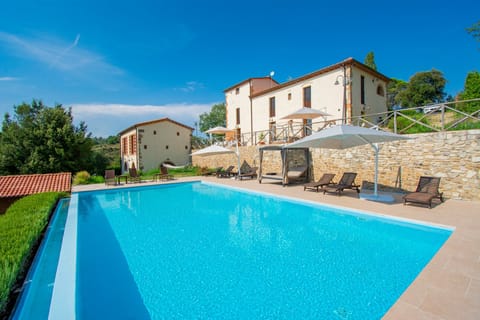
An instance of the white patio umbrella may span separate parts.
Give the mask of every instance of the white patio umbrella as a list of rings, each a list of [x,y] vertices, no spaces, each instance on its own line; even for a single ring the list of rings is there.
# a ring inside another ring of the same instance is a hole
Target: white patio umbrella
[[[368,144],[374,149],[375,155],[375,166],[374,189],[374,195],[362,195],[362,198],[370,200],[385,201],[393,201],[393,197],[384,195],[378,195],[378,160],[379,148],[378,143],[408,139],[410,138],[397,134],[361,127],[349,125],[338,125],[320,131],[308,136],[288,145],[289,148],[300,147],[308,147],[334,149],[343,149]]]
[[[234,151],[220,146],[215,145],[211,145],[211,146],[201,149],[191,154],[193,156],[206,156],[222,154],[230,153],[234,153]]]
[[[310,119],[314,119],[320,117],[322,117],[331,116],[331,115],[325,112],[315,109],[304,107],[302,107],[294,112],[283,117],[280,119],[288,119],[292,120],[299,119],[303,121],[304,131],[304,135],[308,134],[305,127],[307,123],[306,121]]]
[[[224,134],[229,133],[234,131],[234,130],[219,126],[212,128],[205,131],[206,133],[213,134]],[[236,150],[238,170],[238,175],[242,174],[241,173],[240,170],[240,156],[238,144],[238,140],[236,140]],[[234,151],[229,150],[232,152]]]
[[[280,119],[314,119],[323,116],[323,117],[330,116],[332,115],[316,109],[315,109],[304,107],[299,109],[294,112],[283,117]]]
[[[234,131],[232,130],[224,127],[219,126],[209,129],[206,131],[204,132],[211,134],[223,134],[228,133]]]

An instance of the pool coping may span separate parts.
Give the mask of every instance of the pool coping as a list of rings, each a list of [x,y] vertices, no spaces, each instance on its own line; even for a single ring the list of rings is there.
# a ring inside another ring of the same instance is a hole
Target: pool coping
[[[76,278],[76,259],[77,237],[78,207],[78,194],[73,193],[71,197],[63,238],[57,270],[54,285],[48,318],[53,320],[76,319],[75,306]]]

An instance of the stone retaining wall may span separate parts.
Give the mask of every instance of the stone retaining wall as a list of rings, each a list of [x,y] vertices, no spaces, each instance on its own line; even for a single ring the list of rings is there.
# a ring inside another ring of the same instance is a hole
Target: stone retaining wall
[[[382,144],[379,155],[379,190],[407,192],[415,190],[419,177],[423,175],[441,177],[440,188],[446,198],[470,200],[480,200],[480,130],[468,130],[437,133],[430,133],[407,135],[413,139]],[[337,173],[337,181],[343,172],[350,171],[358,173],[356,183],[362,183],[363,188],[372,188],[372,183],[374,179],[374,152],[370,145],[341,150],[319,149],[311,148],[312,170],[312,178],[317,179],[325,172]],[[193,157],[193,165],[212,167],[225,166],[237,163],[236,156],[232,154],[204,157]],[[259,166],[258,148],[253,146],[240,147],[241,161],[246,160],[251,166]],[[281,167],[281,159],[279,155],[264,153],[264,172],[279,172]]]

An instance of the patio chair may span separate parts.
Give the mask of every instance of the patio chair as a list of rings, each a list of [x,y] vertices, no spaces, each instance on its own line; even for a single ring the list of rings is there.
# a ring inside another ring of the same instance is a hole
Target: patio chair
[[[104,177],[105,181],[105,185],[117,185],[117,178],[115,174],[115,170],[111,169],[112,170],[105,170],[105,174]]]
[[[136,169],[137,168],[131,168],[129,169],[129,173],[128,180],[131,182],[141,182],[141,178]]]
[[[168,173],[168,168],[162,165],[160,165],[160,172],[154,175],[153,178],[154,181],[165,180],[172,180],[174,179],[173,175]]]
[[[432,200],[435,198],[439,198],[442,203],[443,201],[443,192],[439,191],[440,177],[421,176],[417,186],[416,191],[408,194],[403,197],[405,206],[408,202],[412,203],[423,204],[428,205],[430,209],[432,206]]]
[[[308,190],[306,189],[311,189],[316,191],[317,193],[319,190],[319,188],[323,188],[334,183],[332,181],[335,175],[336,174],[326,173],[322,175],[322,176],[319,180],[304,184],[304,191]]]
[[[342,176],[338,184],[334,184],[328,185],[323,189],[324,193],[328,192],[333,193],[337,193],[338,196],[340,196],[342,191],[349,189],[356,190],[358,194],[361,190],[359,189],[360,185],[355,184],[355,179],[357,175],[357,173],[351,172],[345,172]]]
[[[233,176],[234,174],[233,170],[235,166],[232,165],[227,168],[228,169],[222,170],[216,173],[217,178],[227,178]]]
[[[258,167],[252,167],[247,171],[244,172],[242,171],[241,170],[241,174],[237,175],[238,179],[243,180],[243,178],[247,178],[252,179],[257,178],[257,173]]]

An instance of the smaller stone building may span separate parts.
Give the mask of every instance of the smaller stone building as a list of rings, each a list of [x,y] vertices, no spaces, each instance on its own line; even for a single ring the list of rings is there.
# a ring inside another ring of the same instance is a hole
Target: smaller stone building
[[[191,137],[194,129],[190,127],[175,121],[168,118],[154,120],[135,124],[128,128],[120,132],[121,154],[121,164],[123,173],[128,172],[128,169],[133,167],[139,170],[146,171],[158,168],[161,163],[166,162],[176,165],[183,165],[190,163],[191,143]]]

